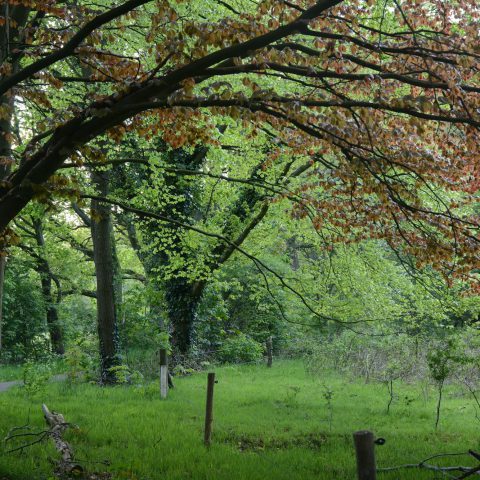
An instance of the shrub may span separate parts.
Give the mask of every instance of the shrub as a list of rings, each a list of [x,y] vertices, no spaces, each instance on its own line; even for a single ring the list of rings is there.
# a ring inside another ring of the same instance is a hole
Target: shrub
[[[262,358],[264,349],[262,344],[249,337],[242,333],[240,333],[235,336],[227,339],[220,348],[218,356],[220,361],[227,363],[237,363],[254,362],[259,360]]]
[[[67,382],[70,384],[78,383],[84,380],[92,380],[97,378],[98,368],[97,363],[90,353],[78,345],[74,345],[67,349],[64,358],[65,358],[65,362],[67,378]]]
[[[108,370],[114,374],[116,383],[121,385],[130,384],[138,387],[142,385],[144,379],[142,374],[139,372],[134,370],[132,371],[128,365],[117,365],[119,366],[112,367]]]
[[[52,363],[37,363],[29,359],[24,365],[23,374],[23,380],[24,384],[23,387],[25,392],[28,397],[34,397],[35,395],[43,392],[52,374]]]

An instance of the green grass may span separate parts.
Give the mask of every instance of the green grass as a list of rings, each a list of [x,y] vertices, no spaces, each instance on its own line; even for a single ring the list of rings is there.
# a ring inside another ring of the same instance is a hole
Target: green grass
[[[17,380],[22,380],[24,376],[25,369],[25,365],[19,364],[0,364],[0,382],[3,382]],[[57,375],[62,373],[65,371],[66,367],[63,360],[59,359],[53,359],[46,363],[39,362],[35,364],[35,368],[47,369],[53,375]]]
[[[10,381],[15,380],[21,380],[23,373],[23,367],[18,365],[4,365],[0,364],[0,382]]]
[[[44,393],[28,399],[20,387],[0,395],[0,433],[3,437],[11,427],[28,423],[36,429],[43,429],[40,407],[42,402],[65,415],[66,420],[79,425],[67,435],[79,460],[93,462],[107,459],[112,463],[108,468],[91,462],[84,465],[93,470],[109,470],[115,479],[214,480],[248,480],[355,479],[355,463],[351,434],[357,429],[370,429],[387,440],[385,445],[377,448],[378,467],[417,462],[435,453],[461,451],[479,448],[480,423],[476,419],[471,400],[452,387],[447,389],[439,432],[434,432],[435,398],[433,389],[426,400],[419,385],[397,386],[398,397],[389,415],[385,412],[388,394],[384,385],[357,382],[334,375],[324,378],[313,378],[305,373],[301,361],[279,361],[269,370],[264,365],[216,368],[218,383],[215,388],[213,445],[207,450],[202,444],[206,377],[204,373],[176,379],[176,387],[165,401],[158,399],[156,384],[144,391],[129,387],[101,388],[89,384],[69,387],[65,384],[49,385]],[[48,459],[57,456],[50,444],[34,445],[22,454],[0,455],[0,475],[13,480],[50,478],[52,469]],[[379,479],[434,479],[434,472],[406,470],[400,472],[379,474]],[[333,423],[330,431],[323,383],[333,388]],[[452,464],[472,465],[470,459],[447,459]]]

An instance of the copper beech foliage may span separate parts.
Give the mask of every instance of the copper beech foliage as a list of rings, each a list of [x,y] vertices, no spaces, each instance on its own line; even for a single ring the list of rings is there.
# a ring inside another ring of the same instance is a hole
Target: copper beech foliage
[[[457,275],[474,277],[479,265],[478,222],[474,202],[480,186],[479,158],[480,94],[478,27],[480,11],[477,0],[281,0],[169,1],[130,0],[112,7],[109,2],[57,2],[50,0],[12,0],[2,2],[0,87],[2,124],[7,124],[27,110],[36,110],[42,120],[29,139],[20,140],[31,128],[4,130],[2,138],[13,146],[16,156],[2,160],[11,165],[0,186],[0,231],[4,229],[66,160],[79,163],[93,151],[88,142],[107,132],[111,139],[121,143],[124,133],[134,131],[148,139],[159,135],[174,148],[218,142],[217,124],[222,115],[234,118],[252,135],[265,128],[273,135],[277,146],[269,153],[274,163],[280,154],[310,158],[313,167],[297,193],[305,200],[294,207],[293,215],[306,216],[306,205],[315,212],[314,223],[319,230],[328,223],[339,242],[379,237],[417,257],[419,265],[429,261],[450,279]],[[65,91],[75,92],[74,87],[90,91],[91,95],[71,95],[67,102]]]

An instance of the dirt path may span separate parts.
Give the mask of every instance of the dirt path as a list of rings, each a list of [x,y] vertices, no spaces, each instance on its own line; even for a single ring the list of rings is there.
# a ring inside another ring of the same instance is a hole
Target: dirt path
[[[16,380],[18,381],[12,381],[0,382],[0,393],[4,392],[17,385],[21,385],[24,383],[21,381]],[[58,374],[60,375],[55,375],[50,378],[50,381],[54,381],[54,382],[66,380],[66,375],[64,374]]]
[[[19,385],[23,383],[20,381],[8,381],[6,382],[0,382],[0,392],[2,392],[6,391],[16,385]]]

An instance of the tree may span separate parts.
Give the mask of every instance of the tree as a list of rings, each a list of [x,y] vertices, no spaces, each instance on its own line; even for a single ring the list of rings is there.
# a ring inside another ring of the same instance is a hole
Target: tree
[[[226,263],[268,213],[272,200],[276,195],[287,193],[291,182],[312,168],[311,162],[298,162],[289,158],[277,162],[274,167],[269,167],[269,159],[262,150],[269,150],[269,144],[260,142],[261,147],[252,151],[249,159],[241,157],[242,168],[247,172],[246,178],[231,177],[226,173],[217,174],[210,170],[214,165],[208,157],[221,155],[225,171],[239,168],[235,145],[230,144],[231,154],[213,149],[197,148],[191,153],[179,150],[156,152],[161,154],[162,164],[160,175],[151,164],[155,165],[155,159],[145,157],[145,152],[138,152],[137,157],[145,159],[143,163],[147,166],[143,185],[137,187],[142,194],[136,197],[134,189],[128,195],[132,203],[139,203],[148,211],[155,212],[180,223],[176,226],[165,226],[153,219],[140,225],[143,240],[147,245],[142,248],[136,235],[131,235],[132,245],[142,260],[148,277],[161,276],[164,281],[166,307],[174,345],[181,353],[186,353],[190,347],[199,303],[213,273]],[[188,245],[194,238],[186,238],[184,230],[178,227],[182,224],[209,229],[233,241],[229,243],[214,241],[208,243],[198,244],[196,248]],[[138,164],[132,164],[125,176],[139,178],[141,174],[132,175],[132,171],[138,171]],[[222,181],[240,188],[221,188],[217,185]],[[136,228],[130,218],[129,230]],[[235,136],[235,131],[229,137]]]
[[[53,274],[47,259],[45,258],[44,251],[43,254],[36,255],[36,261],[41,281],[43,298],[44,298],[46,313],[46,320],[49,331],[52,347],[52,351],[57,354],[62,355],[65,353],[65,349],[62,329],[60,323],[57,309],[61,299],[61,289],[58,280]],[[38,218],[33,218],[32,222],[34,229],[37,245],[41,251],[45,249],[45,241],[42,220]],[[52,290],[52,284],[57,281],[57,294],[55,299]]]
[[[13,164],[11,143],[12,137],[12,130],[13,108],[14,100],[13,95],[1,95],[0,96],[0,183],[9,173]],[[5,14],[2,18],[10,17],[11,21],[7,24],[4,20],[0,25],[0,58],[3,66],[10,54],[11,45],[19,44],[22,37],[22,30],[25,26],[28,16],[28,10],[21,5],[14,6],[10,12],[8,1],[5,4]],[[7,252],[6,247],[10,242],[12,237],[7,233],[0,236],[0,352],[2,348],[3,295]],[[9,64],[9,69],[13,75],[19,67],[20,55],[16,54],[11,57]],[[0,78],[5,74],[1,73]]]
[[[52,352],[62,356],[65,352],[63,329],[58,314],[58,307],[62,298],[62,289],[60,280],[54,272],[50,263],[45,237],[45,223],[44,218],[46,211],[42,208],[35,209],[31,208],[29,212],[27,211],[20,217],[18,217],[15,225],[18,231],[22,231],[23,241],[18,246],[22,250],[33,260],[34,269],[40,278],[41,290],[44,304],[45,314],[45,321],[48,331],[50,339]]]
[[[39,276],[32,268],[31,262],[26,256],[20,257],[16,255],[9,259],[5,277],[5,283],[3,313],[3,339],[2,362],[22,361],[28,358],[33,359],[44,359],[50,350],[50,344],[46,330],[45,319],[45,305],[41,290],[38,286],[40,282]]]
[[[92,212],[91,228],[93,247],[93,255],[95,266],[97,289],[97,323],[99,342],[101,378],[103,383],[115,383],[115,375],[112,368],[120,364],[120,351],[117,322],[121,291],[120,275],[113,234],[111,206],[96,200],[92,200],[91,208]],[[106,196],[109,189],[109,174],[105,171],[92,171],[92,179],[100,194]]]
[[[59,307],[64,297],[73,293],[81,293],[92,297],[92,292],[86,289],[74,288],[68,288],[69,281],[66,277],[70,274],[68,263],[74,262],[71,252],[67,250],[60,233],[62,229],[58,224],[54,211],[49,212],[41,206],[31,206],[27,209],[15,220],[15,227],[22,237],[17,246],[17,250],[12,250],[12,255],[18,255],[19,250],[25,253],[32,261],[33,269],[39,276],[45,311],[45,323],[50,339],[52,352],[61,355],[65,354],[64,321],[59,316]],[[70,260],[65,259],[68,254]]]

